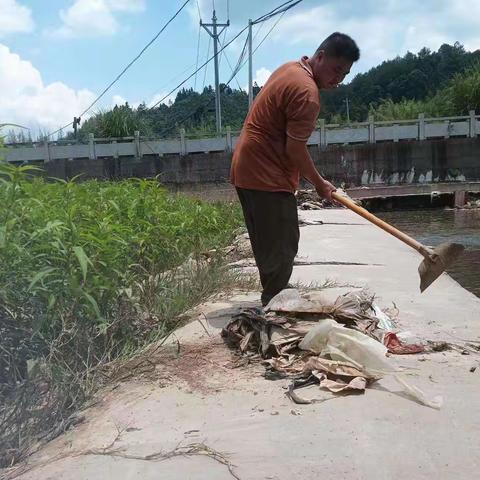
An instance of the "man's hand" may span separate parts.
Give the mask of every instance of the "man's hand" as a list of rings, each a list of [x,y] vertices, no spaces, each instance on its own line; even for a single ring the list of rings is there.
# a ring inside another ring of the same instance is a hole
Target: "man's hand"
[[[336,191],[336,187],[334,185],[327,181],[323,179],[323,181],[316,185],[316,191],[319,196],[331,202],[333,201],[332,196],[331,197],[332,192]]]

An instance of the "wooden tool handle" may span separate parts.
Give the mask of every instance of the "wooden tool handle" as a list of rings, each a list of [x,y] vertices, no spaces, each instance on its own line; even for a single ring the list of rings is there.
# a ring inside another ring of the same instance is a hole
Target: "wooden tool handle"
[[[333,191],[332,197],[336,202],[340,203],[346,207],[382,229],[416,250],[424,256],[429,259],[430,255],[426,247],[422,244],[374,215],[365,209],[359,206],[349,199]]]

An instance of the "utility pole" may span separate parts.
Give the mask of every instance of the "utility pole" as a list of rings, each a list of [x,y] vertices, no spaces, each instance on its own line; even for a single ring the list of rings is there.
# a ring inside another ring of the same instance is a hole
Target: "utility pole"
[[[253,24],[251,19],[249,19],[248,26],[249,30],[248,37],[248,43],[249,65],[249,71],[248,76],[249,80],[248,97],[248,104],[250,109],[253,102],[253,79],[252,44],[252,26]]]
[[[347,123],[350,124],[350,120],[349,107],[349,100],[347,96],[346,99],[344,101],[346,104],[346,111],[347,119]]]
[[[76,141],[77,139],[77,128],[81,121],[81,118],[79,117],[74,117],[73,121],[74,137]]]
[[[223,32],[229,25],[229,20],[225,23],[221,24],[217,23],[217,19],[215,11],[213,9],[212,23],[208,24],[204,23],[200,19],[200,24],[207,32],[213,39],[214,43],[214,55],[215,77],[215,96],[216,118],[216,129],[218,134],[222,133],[221,132],[221,107],[220,100],[219,77],[218,54],[218,45],[219,37]],[[220,31],[217,29],[220,27]]]

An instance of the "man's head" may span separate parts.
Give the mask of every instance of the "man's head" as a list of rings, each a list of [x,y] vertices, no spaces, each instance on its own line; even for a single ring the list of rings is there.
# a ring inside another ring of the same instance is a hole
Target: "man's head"
[[[337,32],[335,32],[325,39],[318,48],[314,55],[309,59],[309,63],[312,69],[315,80],[320,89],[329,89],[336,88],[350,71],[352,64],[358,60],[360,56],[360,52],[358,47],[353,39],[347,35]]]

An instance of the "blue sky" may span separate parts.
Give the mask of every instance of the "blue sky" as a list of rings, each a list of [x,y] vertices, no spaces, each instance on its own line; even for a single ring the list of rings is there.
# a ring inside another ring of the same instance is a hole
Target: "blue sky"
[[[0,122],[11,121],[51,131],[68,122],[89,104],[154,35],[182,4],[184,0],[0,0]],[[352,71],[351,77],[385,60],[425,46],[436,50],[442,43],[460,41],[470,50],[480,49],[480,0],[315,0],[306,0],[285,14],[253,58],[256,80],[261,84],[278,65],[306,54],[311,54],[326,35],[336,30],[351,34],[357,40],[362,52],[362,58]],[[144,101],[149,104],[160,98],[193,71],[196,61],[199,17],[196,0],[190,0],[188,6],[129,71],[105,96],[99,106],[104,108],[125,100],[134,105]],[[227,41],[246,25],[248,18],[256,18],[281,4],[285,0],[229,0],[230,24],[226,34]],[[198,6],[204,21],[210,21],[214,2],[220,22],[227,19],[227,0],[198,0]],[[243,35],[226,50],[231,64],[235,64],[244,41]],[[209,37],[203,30],[200,37],[200,59],[206,58]],[[277,19],[263,25],[254,42],[260,41]],[[221,63],[221,77],[225,80],[229,75],[229,66],[224,57]],[[247,83],[247,68],[238,75],[239,86],[245,87]],[[213,66],[207,70],[206,84],[213,83]],[[203,86],[203,72],[197,76],[197,90]],[[193,79],[185,86],[193,86]]]

